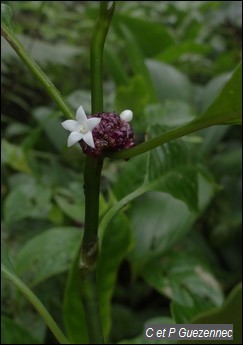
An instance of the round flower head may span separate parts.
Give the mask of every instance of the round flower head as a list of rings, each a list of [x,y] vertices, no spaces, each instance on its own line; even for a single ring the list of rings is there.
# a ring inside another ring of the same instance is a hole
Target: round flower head
[[[76,117],[78,121],[71,120],[67,120],[62,123],[63,127],[71,132],[71,133],[68,139],[68,147],[78,142],[82,148],[85,154],[98,157],[104,155],[108,152],[129,148],[135,145],[134,140],[134,133],[132,128],[128,121],[131,121],[133,116],[132,111],[128,110],[123,111],[120,116],[114,112],[101,112],[94,115],[86,117],[82,107],[79,107]]]

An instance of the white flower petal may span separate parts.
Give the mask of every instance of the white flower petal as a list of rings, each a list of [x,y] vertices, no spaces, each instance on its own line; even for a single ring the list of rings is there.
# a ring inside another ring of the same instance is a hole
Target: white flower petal
[[[82,125],[82,124],[86,123],[87,119],[87,117],[84,110],[82,106],[80,106],[77,110],[76,114],[76,118],[78,122],[78,123]]]
[[[132,120],[133,116],[133,112],[130,110],[124,110],[120,115],[121,119],[122,119],[127,122],[130,122]]]
[[[92,131],[92,129],[93,129],[100,123],[101,119],[101,118],[94,117],[87,120],[87,125],[90,131]]]
[[[92,134],[91,132],[87,132],[87,133],[83,135],[83,139],[86,143],[88,145],[93,148],[95,148],[95,146]]]
[[[75,144],[83,138],[83,134],[79,132],[73,132],[69,135],[68,140],[68,147],[69,147]]]
[[[73,120],[65,120],[65,121],[61,123],[62,127],[67,130],[71,132],[78,128],[79,124],[77,121]]]

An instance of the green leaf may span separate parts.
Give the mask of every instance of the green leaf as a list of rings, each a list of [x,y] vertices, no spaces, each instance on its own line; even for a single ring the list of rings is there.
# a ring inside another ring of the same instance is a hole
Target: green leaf
[[[135,246],[131,253],[131,261],[135,271],[141,272],[145,264],[156,257],[161,256],[166,252],[189,232],[193,223],[209,202],[213,195],[214,191],[214,185],[203,176],[199,174],[198,179],[199,212],[197,213],[190,211],[184,203],[168,194],[157,192],[151,192],[141,197],[133,202],[129,215],[132,222],[132,226],[135,239]]]
[[[147,164],[148,169],[145,178],[145,183],[151,184],[151,188],[148,189],[165,192],[186,203],[191,210],[197,211],[198,207],[198,175],[199,169],[195,161],[192,160],[189,147],[186,143],[180,140],[176,140],[159,147],[149,152]],[[162,131],[162,127],[158,126],[152,126],[148,131],[148,136],[156,136],[157,133]]]
[[[147,154],[135,157],[127,162],[121,162],[119,168],[116,181],[113,185],[112,189],[117,199],[121,199],[128,195],[128,194],[133,192],[144,184],[144,181],[147,170]]]
[[[165,49],[160,53],[155,58],[163,62],[172,64],[179,60],[184,54],[197,55],[205,55],[209,53],[213,49],[208,45],[204,44],[204,45],[197,43],[193,40],[194,41],[185,41],[181,43],[174,44],[170,46]]]
[[[211,120],[211,124],[242,124],[242,64],[240,64],[235,70],[231,77],[225,85],[221,91],[218,96],[207,110],[200,116],[194,121],[196,122],[209,119]]]
[[[222,124],[240,124],[242,121],[241,117],[242,111],[242,88],[241,83],[242,75],[241,77],[242,65],[240,64],[236,69],[233,74],[209,109],[192,121],[180,127],[176,128],[132,148],[108,155],[113,158],[129,158],[146,152],[153,149],[158,146],[175,139],[211,126]],[[161,83],[161,78],[156,77],[156,72],[154,74],[157,79],[158,85]],[[179,84],[179,90],[183,90],[183,86]],[[174,91],[172,89],[171,91],[172,96]],[[188,89],[185,96],[188,96]],[[175,82],[173,87],[175,89]]]
[[[40,344],[38,340],[31,335],[27,330],[23,328],[19,325],[13,320],[5,316],[1,316],[1,344]]]
[[[162,102],[168,99],[170,100],[183,101],[187,103],[192,103],[193,97],[193,89],[191,84],[187,76],[174,67],[168,64],[149,59],[145,62],[149,70],[155,89],[160,100]]]
[[[181,141],[177,141],[166,145],[151,152],[145,156],[135,158],[124,167],[119,176],[114,187],[115,195],[123,198],[106,212],[100,223],[100,231],[102,233],[116,213],[132,201],[149,191],[157,191],[169,193],[170,196],[162,195],[158,196],[159,204],[154,201],[154,206],[149,208],[149,202],[141,201],[142,205],[137,201],[139,205],[137,209],[137,214],[140,215],[140,206],[143,211],[141,217],[139,215],[137,224],[135,220],[135,232],[138,233],[138,241],[144,241],[145,248],[152,246],[151,242],[157,227],[156,222],[159,224],[164,220],[160,217],[165,217],[165,225],[164,232],[175,231],[179,228],[178,233],[188,231],[190,226],[198,214],[198,209],[201,211],[212,196],[215,186],[213,180],[207,181],[200,175],[206,173],[194,163],[196,162],[191,160],[190,153],[185,143]],[[143,252],[140,262],[148,256]],[[179,214],[178,218],[173,217],[176,209]],[[151,231],[146,230],[146,234],[141,234],[140,231],[145,231],[146,227]],[[167,240],[160,240],[168,246]],[[169,243],[174,238],[168,236]],[[161,209],[165,210],[165,214],[161,213]],[[204,185],[204,190],[200,190],[202,185]],[[178,204],[178,199],[184,202]],[[138,245],[143,249],[143,243]],[[136,205],[134,214],[136,218]],[[155,237],[155,242],[160,243]],[[188,208],[193,211],[189,212]]]
[[[55,194],[54,199],[64,214],[65,214],[75,221],[75,222],[82,223],[84,222],[84,196],[82,188],[80,184],[76,183],[73,182],[73,183],[69,185],[69,189],[65,188],[59,188],[57,189],[57,193]]]
[[[33,114],[34,119],[36,120],[43,129],[46,135],[55,148],[59,151],[64,150],[62,149],[66,146],[67,138],[65,132],[61,126],[60,114],[47,107],[38,107],[34,109]]]
[[[116,97],[116,107],[118,112],[120,112],[127,108],[132,110],[134,113],[134,119],[135,123],[138,122],[141,117],[144,107],[148,104],[149,100],[149,95],[147,87],[145,81],[141,75],[137,75],[130,79],[128,85],[122,85],[117,88]]]
[[[108,69],[112,76],[117,86],[125,85],[129,83],[129,78],[124,67],[124,66],[119,58],[111,46],[106,46],[104,51],[105,55],[104,62],[107,69]]]
[[[212,310],[199,315],[193,319],[190,323],[193,324],[233,324],[233,328],[234,332],[233,334],[234,344],[242,344],[242,284],[238,284],[230,293],[222,307],[216,308]],[[205,344],[205,341],[196,340],[196,341],[191,340],[187,341],[180,341],[177,343],[201,344]],[[230,341],[216,340],[218,341],[208,340],[207,343],[212,344],[228,344]]]
[[[67,270],[74,258],[75,253],[81,242],[81,230],[73,227],[62,227],[58,228],[54,228],[46,231],[35,237],[27,242],[17,255],[15,263],[17,275],[23,276],[30,286],[36,285],[51,277]]]
[[[232,73],[226,73],[218,75],[217,76],[213,78],[202,88],[199,99],[200,106],[201,112],[205,112],[213,102],[226,83],[230,78],[232,75]]]
[[[51,196],[51,191],[43,185],[35,184],[37,182],[33,181],[28,184],[23,184],[19,186],[14,189],[7,195],[4,206],[4,213],[6,224],[9,226],[14,223],[20,220],[28,217],[33,218],[48,218],[48,214],[51,208],[50,200]]]
[[[137,197],[142,194],[149,191],[160,191],[168,193],[176,198],[185,202],[190,209],[197,211],[198,205],[198,173],[200,170],[195,161],[191,156],[191,153],[187,144],[181,140],[178,140],[164,145],[140,157],[136,157],[123,167],[115,184],[113,189],[117,198],[125,197],[130,193],[138,191],[138,194],[133,195]],[[165,129],[158,125],[156,126],[152,126],[148,131],[147,136],[151,135],[153,136]]]
[[[117,88],[115,102],[117,111],[120,112],[126,109],[130,109],[133,111],[134,115],[133,123],[137,131],[144,131],[146,127],[146,123],[144,122],[143,111],[145,107],[149,102],[149,94],[147,86],[142,76],[141,75],[137,75],[130,79],[128,85],[122,85]]]
[[[78,263],[80,255],[79,251],[77,251],[75,260],[73,260],[73,264],[69,272],[68,278],[66,286],[64,295],[63,310],[63,316],[65,329],[71,344],[88,344],[89,340],[87,331],[86,320],[82,302],[81,289],[81,284],[82,284],[79,267]]]
[[[166,100],[161,104],[156,104],[148,105],[144,111],[145,115],[145,120],[148,126],[157,125],[169,127],[177,127],[182,125],[188,122],[193,120],[195,116],[192,112],[192,107],[187,103],[183,101],[175,100]]]
[[[32,172],[30,167],[29,166],[27,156],[25,152],[23,151],[22,147],[18,145],[19,146],[10,143],[5,140],[2,140],[2,157],[3,163],[7,164],[8,165],[13,169],[18,171],[25,172],[31,174]]]
[[[131,248],[133,243],[131,230],[129,221],[123,214],[119,214],[109,225],[106,229],[102,239],[100,256],[98,261],[97,272],[97,282],[101,317],[104,335],[107,339],[111,326],[111,300],[116,281],[116,278],[119,266],[122,260]]]
[[[150,102],[155,103],[158,101],[158,98],[152,82],[150,74],[144,60],[144,57],[139,45],[132,31],[129,30],[124,24],[120,24],[119,27],[126,49],[126,53],[129,59],[130,64],[132,68],[134,75],[141,75],[146,86],[149,97]]]
[[[114,22],[113,21],[115,28],[117,24],[121,23],[126,25],[128,29],[132,32],[136,39],[136,40],[146,56],[152,56],[160,52],[161,50],[174,44],[174,39],[167,29],[160,23],[156,23],[155,21],[144,20],[144,19],[134,17],[125,15],[115,15],[116,20]],[[158,44],[159,41],[162,44]]]
[[[184,252],[175,251],[173,251],[161,259],[156,259],[148,264],[142,271],[142,275],[148,284],[155,288],[158,291],[172,300],[173,302],[171,306],[174,319],[178,323],[186,323],[201,312],[222,304],[223,300],[223,295],[219,284],[211,272],[206,261],[205,260],[188,251]]]
[[[12,32],[12,26],[11,22],[13,14],[12,8],[9,6],[5,4],[1,4],[1,23],[5,24]]]

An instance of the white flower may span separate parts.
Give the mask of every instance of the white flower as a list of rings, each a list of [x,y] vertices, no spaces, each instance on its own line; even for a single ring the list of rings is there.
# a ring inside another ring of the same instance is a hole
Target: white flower
[[[94,140],[93,139],[92,130],[100,123],[101,119],[96,117],[91,118],[87,119],[87,117],[82,106],[81,106],[77,109],[76,116],[76,120],[78,121],[72,120],[67,120],[61,123],[64,129],[65,129],[71,132],[68,138],[68,147],[69,147],[75,144],[82,139],[86,142],[86,144],[93,148],[95,148]]]
[[[130,122],[132,120],[133,116],[133,112],[130,110],[124,110],[120,115],[121,119],[122,119],[127,122]]]

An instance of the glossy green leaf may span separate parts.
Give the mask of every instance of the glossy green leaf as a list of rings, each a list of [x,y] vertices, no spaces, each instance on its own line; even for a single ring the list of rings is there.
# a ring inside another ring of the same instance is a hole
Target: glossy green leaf
[[[215,124],[238,124],[242,123],[242,64],[240,64],[235,70],[231,77],[227,82],[217,97],[211,105],[196,121],[206,120],[209,119],[212,121],[212,125]]]
[[[81,230],[73,227],[62,227],[58,228],[54,228],[46,231],[28,241],[22,248],[17,255],[15,263],[17,273],[25,279],[30,286],[36,285],[51,277],[67,270],[74,258],[75,253],[81,242]]]
[[[5,316],[1,316],[1,344],[40,344],[38,340],[31,335],[28,331],[19,325],[13,320]]]
[[[1,23],[2,23],[7,26],[10,30],[12,30],[12,26],[11,22],[13,14],[12,8],[9,6],[5,4],[1,4]]]
[[[238,284],[230,293],[222,307],[218,308],[215,308],[212,310],[199,315],[193,319],[190,323],[195,324],[233,324],[233,344],[242,344],[242,284]],[[179,343],[198,344],[205,344],[205,341],[198,340],[194,341],[192,339],[188,341],[179,341]],[[212,344],[228,344],[230,341],[216,340],[218,341],[208,340],[207,343]]]
[[[102,239],[100,256],[98,261],[97,274],[97,282],[99,298],[101,318],[103,326],[103,330],[105,338],[108,337],[111,325],[111,300],[116,281],[116,278],[119,266],[122,260],[131,248],[133,243],[131,230],[129,221],[123,214],[119,214],[109,225],[106,229]]]
[[[82,283],[78,263],[80,255],[78,251],[76,251],[76,257],[69,272],[65,290],[64,294],[63,309],[63,316],[64,324],[70,343],[75,344],[87,344],[89,340],[88,341],[88,336],[85,315],[82,302],[81,289],[81,285]]]

